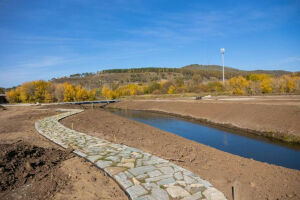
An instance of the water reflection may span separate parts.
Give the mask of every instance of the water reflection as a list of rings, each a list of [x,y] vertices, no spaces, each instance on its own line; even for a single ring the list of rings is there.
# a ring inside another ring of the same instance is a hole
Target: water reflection
[[[167,115],[143,111],[121,110],[110,110],[114,113],[155,127],[181,136],[213,147],[221,150],[227,152],[249,158],[278,165],[300,170],[300,153],[299,149],[294,148],[287,146],[282,146],[273,142],[268,141],[264,139],[259,139],[259,137],[247,137],[243,135],[232,133],[227,130],[222,130],[186,120],[179,118],[171,117]]]
[[[227,146],[228,144],[227,137],[224,133],[223,142],[224,146]]]

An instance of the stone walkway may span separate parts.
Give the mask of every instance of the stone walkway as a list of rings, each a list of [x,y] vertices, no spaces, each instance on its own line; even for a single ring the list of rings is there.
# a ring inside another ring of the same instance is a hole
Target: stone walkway
[[[151,154],[142,151],[125,145],[116,144],[69,129],[62,125],[59,120],[69,116],[84,111],[77,109],[57,109],[63,113],[40,120],[35,125],[38,132],[50,140],[66,148],[70,147],[74,149],[74,153],[89,160],[116,180],[116,181],[133,200],[150,200],[155,199],[160,200],[175,199],[194,200],[198,199],[215,200],[226,200],[225,196],[208,182],[189,171],[182,168],[168,161]]]

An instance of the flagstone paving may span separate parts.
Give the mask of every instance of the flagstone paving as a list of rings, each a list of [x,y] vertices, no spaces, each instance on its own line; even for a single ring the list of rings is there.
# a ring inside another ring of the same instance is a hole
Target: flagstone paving
[[[226,200],[225,196],[219,191],[212,186],[209,182],[202,179],[193,173],[157,156],[144,152],[138,149],[119,144],[115,144],[108,141],[87,135],[68,128],[62,125],[59,120],[72,115],[82,112],[84,110],[74,109],[58,109],[61,113],[57,115],[45,118],[36,122],[35,126],[38,132],[50,140],[66,148],[70,147],[74,149],[74,153],[88,160],[104,171],[116,180],[116,181],[133,200],[163,200],[172,199],[194,200],[198,199],[213,200]]]

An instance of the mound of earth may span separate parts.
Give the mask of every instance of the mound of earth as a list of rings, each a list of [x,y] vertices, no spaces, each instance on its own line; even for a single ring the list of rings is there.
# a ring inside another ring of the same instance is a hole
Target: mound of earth
[[[35,146],[29,144],[21,141],[13,144],[0,144],[0,199],[49,199],[56,192],[65,186],[69,179],[67,175],[58,170],[58,165],[63,161],[72,157],[71,151],[64,151],[52,148],[48,149]]]

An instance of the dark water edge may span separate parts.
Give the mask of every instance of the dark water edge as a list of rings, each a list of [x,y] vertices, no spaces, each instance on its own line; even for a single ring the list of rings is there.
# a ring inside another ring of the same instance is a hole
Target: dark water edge
[[[219,127],[200,123],[199,121],[181,118],[166,114],[154,112],[131,110],[111,109],[110,107],[109,111],[120,116],[126,117],[152,126],[159,129],[170,132],[183,137],[215,148],[223,151],[244,157],[285,167],[300,170],[300,146],[284,143],[261,136],[257,136],[249,133],[238,130],[223,127]]]

